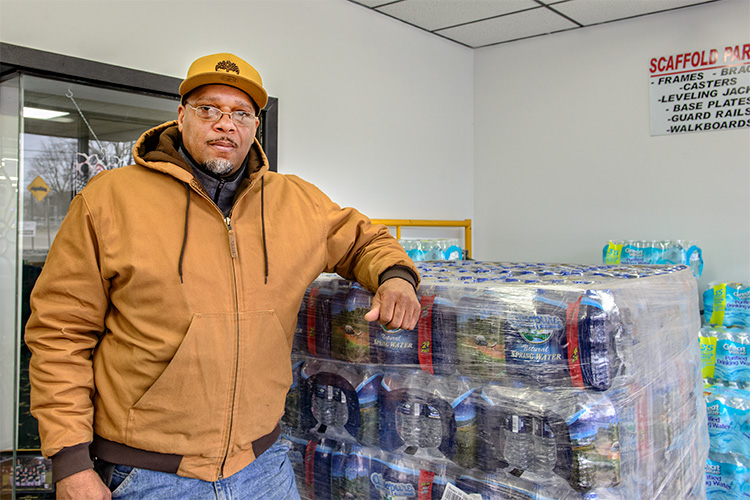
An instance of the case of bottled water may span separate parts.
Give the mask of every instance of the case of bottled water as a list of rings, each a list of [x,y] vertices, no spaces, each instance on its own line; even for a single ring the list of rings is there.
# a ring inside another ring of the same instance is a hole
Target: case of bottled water
[[[683,264],[689,266],[695,277],[700,277],[703,269],[702,250],[694,242],[683,240],[616,240],[608,242],[603,249],[603,263],[608,264],[666,265]]]
[[[398,240],[413,262],[424,261],[461,260],[463,253],[458,239],[449,238],[439,239],[428,239],[407,238]]]
[[[704,324],[700,332],[702,367],[705,381],[704,396],[708,418],[709,444],[709,456],[705,467],[707,500],[721,500],[750,498],[750,285],[741,283],[718,283],[712,282],[704,293]]]
[[[739,327],[750,328],[750,284],[736,283],[727,283],[711,282],[708,289],[703,293],[704,309],[704,323],[712,326]]]
[[[302,495],[304,499],[413,500],[580,499],[661,500],[705,498],[705,471],[709,446],[698,333],[700,326],[697,284],[689,266],[617,265],[584,266],[555,264],[457,261],[417,263],[422,279],[418,294],[422,310],[414,331],[393,331],[363,320],[374,295],[359,285],[334,275],[321,275],[309,289],[300,308],[293,358],[294,378],[282,423]],[[734,461],[735,471],[745,462]]]

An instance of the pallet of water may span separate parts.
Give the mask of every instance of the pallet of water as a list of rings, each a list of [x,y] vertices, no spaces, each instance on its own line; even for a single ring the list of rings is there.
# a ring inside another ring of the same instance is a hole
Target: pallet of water
[[[702,389],[697,282],[687,266],[574,265],[459,261],[419,264],[421,316],[414,331],[393,331],[363,320],[374,295],[360,285],[333,275],[322,275],[311,285],[300,307],[293,358],[294,379],[282,425],[303,499],[526,499],[699,499],[705,496],[704,468],[708,452],[706,415]]]

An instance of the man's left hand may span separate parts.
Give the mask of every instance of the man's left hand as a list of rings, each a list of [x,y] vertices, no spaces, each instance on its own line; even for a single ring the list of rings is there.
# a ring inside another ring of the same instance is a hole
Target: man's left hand
[[[420,315],[420,305],[413,286],[406,280],[399,278],[391,278],[382,283],[377,290],[373,299],[371,310],[363,317],[367,321],[377,321],[389,329],[398,329],[411,330],[415,328]]]

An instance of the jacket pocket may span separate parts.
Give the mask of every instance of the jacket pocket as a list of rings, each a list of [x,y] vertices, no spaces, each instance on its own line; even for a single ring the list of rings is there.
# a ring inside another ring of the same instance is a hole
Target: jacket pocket
[[[143,449],[186,456],[200,455],[209,458],[223,457],[227,451],[227,439],[231,431],[229,452],[249,449],[252,442],[270,432],[279,420],[283,411],[286,393],[291,383],[290,344],[273,310],[240,313],[196,314],[178,350],[165,370],[129,411],[127,435],[128,445]]]
[[[252,442],[272,431],[282,416],[287,392],[292,382],[291,365],[291,345],[274,311],[269,310],[251,313],[240,317],[241,342],[240,346],[239,375],[236,398],[236,409],[230,453],[247,451],[251,446]],[[255,330],[255,334],[244,334]]]
[[[193,455],[198,454],[208,457],[219,457],[223,454],[230,408],[237,352],[238,319],[235,313],[195,314],[184,339],[167,367],[129,411],[128,417],[127,444],[141,449],[181,455]]]

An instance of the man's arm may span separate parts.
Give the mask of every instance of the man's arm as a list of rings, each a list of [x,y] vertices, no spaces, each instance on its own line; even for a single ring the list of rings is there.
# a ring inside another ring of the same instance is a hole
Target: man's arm
[[[32,353],[29,369],[31,388],[31,411],[38,421],[43,454],[52,458],[54,478],[59,480],[92,467],[87,445],[92,441],[94,413],[92,398],[95,392],[92,357],[103,330],[108,301],[108,290],[99,270],[98,244],[89,214],[81,194],[72,201],[68,213],[51,247],[45,265],[31,295],[32,313],[26,327],[25,341]]]
[[[111,500],[111,494],[107,486],[105,486],[97,473],[92,469],[88,469],[67,477],[61,480],[56,482],[56,500]]]

